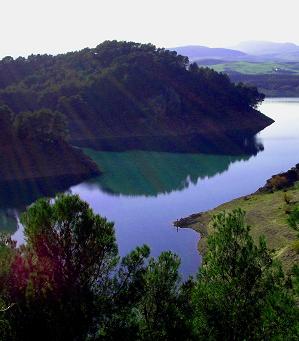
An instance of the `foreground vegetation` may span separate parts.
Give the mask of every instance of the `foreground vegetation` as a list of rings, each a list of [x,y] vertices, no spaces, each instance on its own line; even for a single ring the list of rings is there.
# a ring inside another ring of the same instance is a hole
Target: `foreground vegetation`
[[[296,340],[299,336],[299,311],[295,301],[298,294],[299,272],[296,267],[286,278],[279,263],[273,260],[263,237],[255,244],[250,234],[250,228],[245,222],[245,213],[237,209],[231,213],[221,213],[213,218],[214,233],[208,238],[208,249],[197,277],[182,282],[179,273],[180,259],[171,252],[164,252],[156,259],[150,257],[150,249],[146,246],[138,247],[121,260],[118,254],[113,224],[93,213],[88,204],[80,200],[78,196],[62,195],[53,200],[41,199],[27,209],[21,219],[25,229],[26,245],[18,246],[7,236],[1,237],[0,258],[1,336],[3,340],[211,340]],[[291,223],[297,226],[298,222],[296,212]]]

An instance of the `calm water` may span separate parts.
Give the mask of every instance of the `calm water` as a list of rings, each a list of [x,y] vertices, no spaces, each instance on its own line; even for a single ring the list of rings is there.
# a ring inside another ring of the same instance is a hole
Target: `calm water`
[[[95,159],[104,173],[104,175],[73,187],[69,191],[78,194],[91,205],[96,212],[115,222],[117,239],[119,245],[120,253],[124,255],[138,245],[146,243],[151,247],[154,257],[164,250],[171,250],[179,254],[182,259],[182,270],[185,276],[189,274],[195,273],[200,263],[200,257],[197,251],[197,244],[199,237],[194,231],[186,229],[176,230],[172,225],[173,221],[187,215],[212,208],[226,201],[252,192],[265,183],[265,180],[275,173],[286,170],[295,164],[299,162],[299,99],[275,99],[265,101],[259,110],[277,121],[259,134],[258,138],[264,146],[264,150],[255,156],[241,156],[237,157],[208,155],[180,154],[135,151],[123,153],[98,152],[90,150],[86,152]],[[2,226],[9,226],[10,231],[14,229],[17,214],[23,208],[17,207],[0,211],[0,222]],[[14,234],[18,241],[22,240],[22,233],[20,229]]]

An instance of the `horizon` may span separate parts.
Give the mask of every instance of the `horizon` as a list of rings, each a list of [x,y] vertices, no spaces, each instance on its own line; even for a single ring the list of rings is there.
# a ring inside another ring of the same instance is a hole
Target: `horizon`
[[[237,42],[235,45],[237,46],[211,46],[200,44],[190,44],[171,46],[159,46],[155,44],[152,45],[154,45],[158,48],[163,48],[172,50],[173,49],[185,47],[199,47],[216,48],[220,48],[238,51],[242,52],[240,51],[242,50],[238,50],[237,45],[243,43],[266,43],[291,44],[295,45],[299,47],[299,44],[294,43],[289,41],[276,41],[254,40],[245,40],[247,41],[243,41]],[[31,55],[49,55],[56,56],[62,54],[64,54],[70,52],[75,52],[80,51],[86,48],[91,49],[96,48],[96,46],[101,44],[109,40],[104,40],[93,46],[85,46],[74,50],[60,51],[55,52],[57,53],[45,52],[29,53],[22,55],[16,55],[8,54],[1,56],[0,54],[0,60],[6,57],[13,57],[13,59],[17,59],[18,57],[22,57],[27,58]],[[150,42],[141,42],[129,40],[122,40],[112,39],[109,41],[115,40],[120,42],[121,41],[133,42],[143,44],[153,44]]]
[[[161,3],[155,0],[149,3],[143,0],[129,0],[125,3],[118,0],[112,0],[104,4],[91,0],[84,4],[79,1],[62,0],[44,1],[30,0],[23,2],[16,0],[4,0],[3,9],[4,15],[0,24],[1,31],[5,32],[0,49],[0,58],[7,56],[15,57],[36,54],[57,54],[94,47],[106,40],[131,41],[142,43],[152,43],[158,47],[171,48],[180,46],[197,45],[212,47],[232,48],[240,42],[245,41],[262,41],[299,43],[296,25],[296,11],[288,11],[291,0],[285,0],[283,8],[275,7],[267,1],[260,3],[255,0],[246,5],[236,0],[229,0],[224,3],[219,3],[215,0],[198,2],[194,0],[190,0],[182,6],[180,2],[176,1],[165,0]],[[283,20],[284,14],[288,14],[288,20]]]

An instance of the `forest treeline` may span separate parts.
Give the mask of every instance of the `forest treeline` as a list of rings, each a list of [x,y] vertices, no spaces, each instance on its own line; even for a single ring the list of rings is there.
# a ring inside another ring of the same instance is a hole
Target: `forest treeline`
[[[238,209],[230,213],[220,213],[213,218],[214,233],[208,237],[208,249],[197,276],[183,281],[179,273],[180,258],[171,252],[164,252],[157,258],[151,258],[149,246],[138,247],[124,258],[119,257],[113,224],[92,211],[88,204],[75,195],[60,195],[53,200],[41,199],[28,208],[21,218],[27,244],[19,246],[7,236],[2,235],[0,242],[0,331],[2,340],[191,340],[299,340],[299,311],[298,307],[299,269],[295,268],[285,276],[278,261],[273,259],[264,239],[255,244],[250,234],[250,229],[245,220],[245,212]],[[290,214],[290,227],[298,230],[299,222],[298,208]]]
[[[276,74],[258,74],[252,75],[248,74],[244,74],[236,72],[228,72],[230,79],[235,82],[242,82],[251,86],[255,86],[268,97],[299,97],[299,76],[296,74],[284,74],[280,73]]]
[[[208,129],[213,131],[214,136],[238,132],[241,135],[247,133],[253,134],[273,122],[253,109],[265,98],[255,87],[232,83],[227,76],[206,68],[200,68],[195,64],[190,64],[188,58],[178,55],[173,51],[157,48],[153,45],[128,42],[107,41],[92,49],[88,48],[78,51],[55,56],[47,55],[32,55],[27,58],[4,57],[0,62],[0,104],[8,106],[16,116],[24,112],[33,112],[46,109],[63,114],[67,120],[70,139],[74,144],[88,146],[88,141],[100,139],[102,148],[109,147],[109,142],[113,147],[114,139],[122,138],[118,145],[129,139],[147,136],[183,136],[195,134],[204,135]],[[129,141],[126,146],[131,147]]]

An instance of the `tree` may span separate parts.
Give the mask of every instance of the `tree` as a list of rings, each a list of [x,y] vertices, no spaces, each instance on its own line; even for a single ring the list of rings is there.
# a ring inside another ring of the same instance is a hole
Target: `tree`
[[[52,111],[48,109],[42,109],[37,111],[31,112],[24,112],[18,115],[15,120],[14,125],[18,136],[23,139],[36,140],[38,141],[51,142],[59,140],[65,140],[67,137],[67,123],[64,115],[56,111]]]
[[[11,138],[12,134],[12,127],[13,113],[11,109],[6,105],[1,105],[0,108],[0,130],[1,134],[0,138],[1,140],[1,144],[7,142],[7,140]]]
[[[265,95],[259,92],[255,86],[250,85],[246,85],[243,83],[239,83],[236,85],[236,89],[240,94],[240,98],[247,103],[250,107],[257,108],[257,106],[261,103],[262,103],[265,98]]]
[[[27,243],[15,258],[11,266],[10,291],[11,298],[14,302],[18,302],[18,307],[11,316],[13,327],[19,339],[30,339],[39,338],[53,340],[67,340],[82,339],[86,336],[94,318],[95,310],[95,297],[100,296],[104,298],[109,290],[111,282],[111,273],[118,261],[117,248],[115,240],[113,223],[109,223],[106,219],[94,214],[86,202],[81,201],[77,195],[61,195],[53,201],[46,199],[40,199],[25,212],[21,218]]]
[[[189,71],[192,73],[197,73],[199,71],[199,67],[197,63],[195,62],[191,63],[190,63],[189,67]]]
[[[245,222],[245,213],[239,209],[229,213],[221,213],[213,218],[214,234],[208,238],[208,249],[203,265],[200,269],[193,299],[195,313],[194,318],[194,327],[198,337],[207,340],[253,340],[282,339],[295,340],[298,335],[298,309],[295,304],[285,285],[284,276],[280,266],[272,260],[270,251],[267,249],[265,240],[261,237],[257,246],[249,234],[250,228]]]
[[[181,287],[181,284],[179,272],[180,260],[178,256],[170,252],[164,252],[156,259],[150,259],[148,266],[143,276],[144,282],[141,299],[136,308],[140,328],[138,339],[145,340],[190,340],[191,331],[187,322],[187,310],[185,304],[187,304],[189,291],[184,287]]]
[[[7,312],[13,308],[14,303],[10,302],[8,293],[9,289],[9,276],[11,264],[16,252],[16,242],[13,242],[10,237],[4,234],[0,234],[0,340],[13,340],[13,332],[9,318],[7,316]]]
[[[93,339],[118,340],[133,340],[138,339],[140,324],[136,307],[142,298],[144,290],[144,282],[143,277],[147,267],[147,260],[151,251],[148,246],[144,245],[142,247],[138,247],[122,259],[118,270],[113,279],[108,300],[98,295],[97,300],[98,312],[96,318],[96,324],[93,336]]]
[[[138,247],[120,261],[115,240],[114,225],[93,212],[89,205],[77,196],[64,194],[52,199],[41,199],[28,208],[21,218],[27,243],[18,247],[8,236],[0,236],[0,338],[15,340],[165,340],[298,340],[299,312],[293,297],[298,296],[299,270],[295,267],[291,277],[286,280],[279,264],[274,262],[263,238],[256,245],[250,235],[250,227],[244,223],[245,213],[239,209],[229,213],[221,213],[213,218],[214,233],[208,239],[209,248],[196,280],[190,279],[182,284],[179,273],[180,258],[171,252],[163,252],[157,259],[149,258],[150,250],[146,245]]]

